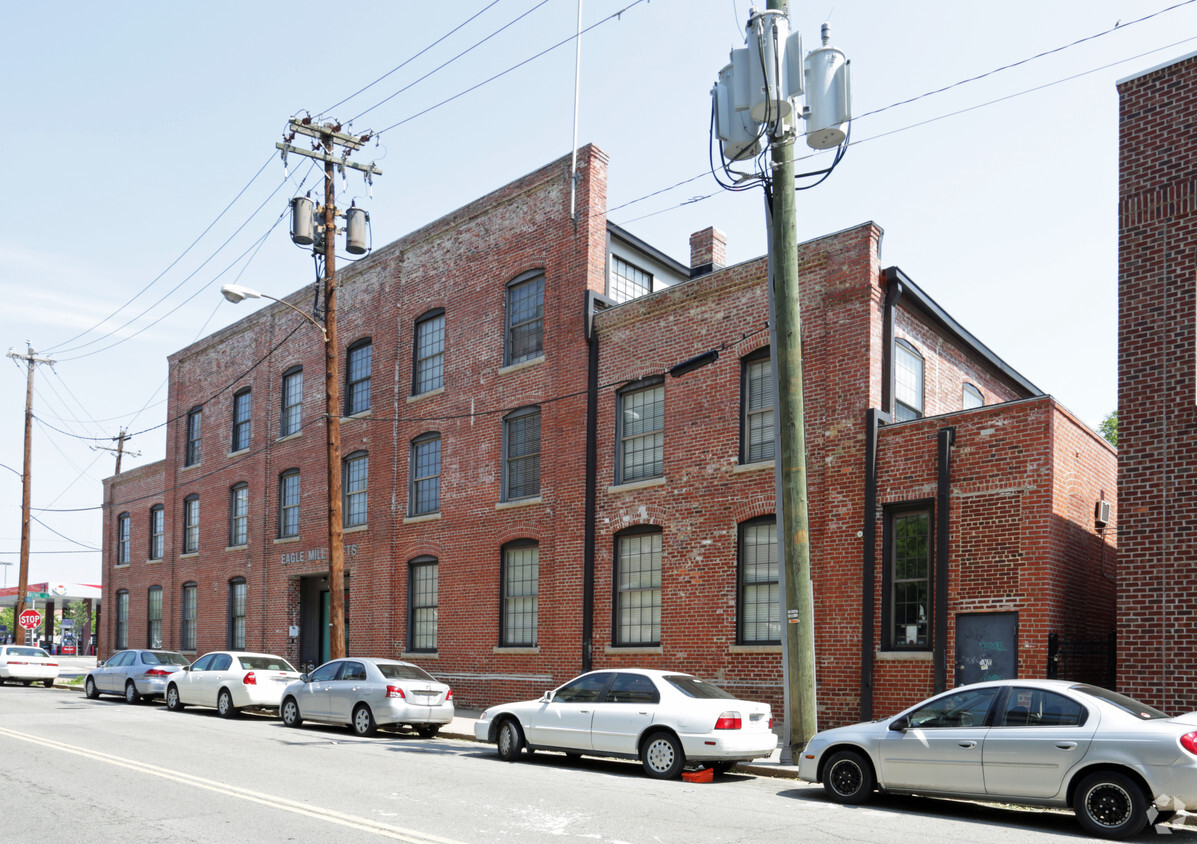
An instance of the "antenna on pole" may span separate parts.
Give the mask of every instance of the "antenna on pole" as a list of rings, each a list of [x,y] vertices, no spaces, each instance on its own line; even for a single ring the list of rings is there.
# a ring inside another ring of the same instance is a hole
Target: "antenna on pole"
[[[577,162],[578,132],[580,89],[580,55],[582,28],[582,0],[578,0],[577,24],[575,74],[575,89],[573,123],[572,154],[570,177],[571,186],[570,191],[570,217],[573,222],[577,223],[576,196],[578,179]]]

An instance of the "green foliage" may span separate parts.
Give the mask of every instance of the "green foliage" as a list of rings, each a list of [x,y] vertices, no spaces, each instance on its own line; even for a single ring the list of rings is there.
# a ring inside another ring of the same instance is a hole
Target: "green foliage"
[[[1118,443],[1118,416],[1117,409],[1108,414],[1102,421],[1098,428],[1098,432],[1112,445],[1117,447]]]

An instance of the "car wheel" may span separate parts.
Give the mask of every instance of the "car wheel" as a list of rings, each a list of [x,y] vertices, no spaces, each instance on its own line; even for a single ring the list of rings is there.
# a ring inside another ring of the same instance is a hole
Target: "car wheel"
[[[43,684],[47,688],[52,688],[54,684],[54,679],[46,679]]]
[[[518,723],[512,718],[506,718],[501,724],[496,739],[497,754],[503,761],[512,762],[517,760],[524,746],[524,736]]]
[[[355,734],[360,737],[369,737],[374,736],[377,730],[377,725],[371,710],[369,706],[365,704],[360,704],[353,712],[352,728]]]
[[[435,737],[438,733],[440,729],[440,725],[430,724],[426,724],[417,726],[416,731],[419,736],[426,739]]]
[[[30,687],[34,681],[30,680],[21,680],[22,684],[26,687]]]
[[[284,725],[288,727],[299,727],[302,723],[302,717],[297,703],[294,698],[288,697],[283,701],[280,713],[281,719]]]
[[[167,710],[174,712],[183,710],[185,706],[180,698],[178,690],[176,685],[172,684],[167,689],[165,697]]]
[[[858,804],[871,799],[875,784],[874,776],[871,765],[860,753],[850,750],[842,750],[831,756],[825,767],[822,778],[825,791],[833,801],[843,804]]]
[[[239,711],[233,704],[230,692],[226,689],[221,689],[218,695],[217,702],[217,708],[218,712],[222,717],[229,718],[234,718],[238,716]]]
[[[1147,802],[1140,787],[1130,777],[1117,772],[1110,771],[1096,773],[1084,778],[1074,793],[1073,808],[1080,824],[1090,834],[1104,838],[1119,839],[1132,836],[1143,830],[1147,823],[1146,807]]]
[[[98,699],[100,695],[93,678],[89,675],[85,681],[84,688],[86,698],[93,700]]]
[[[141,700],[141,696],[132,680],[126,682],[124,693],[125,702],[129,704],[136,704]]]
[[[734,761],[719,761],[715,762],[709,763],[715,772],[719,774],[725,774],[732,770],[737,763]]]
[[[658,732],[649,736],[643,745],[641,753],[641,759],[644,770],[651,777],[659,779],[672,779],[679,775],[685,763],[685,758],[679,740],[669,732]]]

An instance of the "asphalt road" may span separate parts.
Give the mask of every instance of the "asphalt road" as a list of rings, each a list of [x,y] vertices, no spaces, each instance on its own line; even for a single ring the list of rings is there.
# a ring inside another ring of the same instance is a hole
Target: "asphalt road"
[[[723,776],[708,784],[648,780],[637,763],[586,759],[571,763],[559,754],[537,754],[531,762],[499,762],[492,746],[445,738],[426,740],[393,732],[362,740],[343,729],[317,726],[288,730],[276,719],[252,714],[228,721],[203,708],[171,714],[160,704],[127,705],[116,699],[89,701],[76,691],[0,685],[0,815],[4,842],[141,838],[185,842],[295,841],[530,842],[583,839],[589,842],[936,841],[995,842],[1083,838],[1070,813],[1016,810],[964,802],[884,797],[865,807],[842,807],[827,802],[818,788],[790,780],[742,775]],[[1173,829],[1175,840],[1197,842],[1197,830]]]

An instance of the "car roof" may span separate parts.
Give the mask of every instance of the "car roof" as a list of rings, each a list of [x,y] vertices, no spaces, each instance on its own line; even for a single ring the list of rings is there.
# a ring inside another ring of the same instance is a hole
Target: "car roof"
[[[677,671],[658,669],[638,668],[612,667],[608,668],[596,669],[586,674],[615,673],[619,673],[638,674],[659,679],[674,676],[696,676],[682,671]]]

